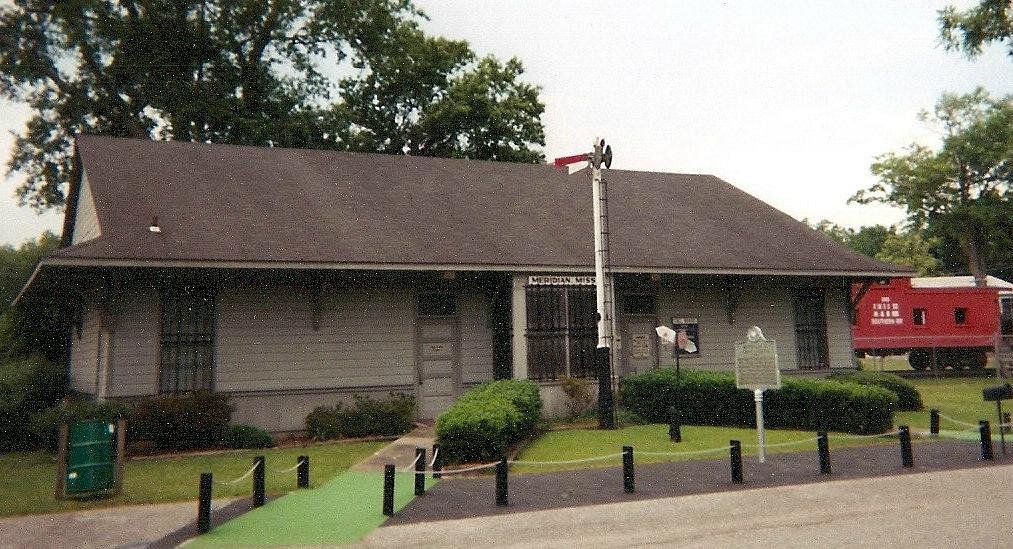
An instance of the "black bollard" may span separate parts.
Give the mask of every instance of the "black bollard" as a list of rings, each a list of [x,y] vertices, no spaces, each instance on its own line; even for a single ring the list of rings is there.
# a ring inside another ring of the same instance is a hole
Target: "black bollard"
[[[505,456],[497,463],[496,468],[495,495],[495,502],[496,506],[508,506],[508,465]]]
[[[382,511],[385,516],[392,516],[394,511],[395,468],[394,464],[386,464],[384,470],[383,500]]]
[[[828,434],[825,432],[818,432],[818,440],[817,438],[820,467],[820,471],[822,475],[831,475],[831,467]]]
[[[743,483],[742,453],[741,452],[741,442],[737,440],[730,440],[730,461],[732,482],[739,484]]]
[[[414,488],[414,492],[415,496],[423,496],[425,493],[425,472],[427,464],[426,463],[426,450],[423,448],[416,448],[415,452],[416,458],[415,465]]]
[[[433,444],[432,449],[433,453],[432,474],[433,479],[439,479],[443,477],[440,472],[442,469],[442,456],[439,455],[440,448],[438,444]]]
[[[299,456],[299,465],[297,469],[297,488],[309,488],[309,482],[310,460],[309,456]]]
[[[902,467],[909,468],[913,467],[913,456],[911,442],[910,431],[908,426],[899,426],[899,437],[902,462]]]
[[[979,420],[979,429],[981,449],[981,460],[994,460],[994,455],[991,437],[990,423],[985,420]]]
[[[211,505],[213,482],[213,477],[211,472],[202,473],[200,478],[199,493],[198,522],[197,526],[198,534],[205,534],[211,531]]]
[[[635,489],[634,462],[633,446],[623,446],[623,481],[624,491],[627,493],[634,493]]]
[[[253,459],[256,467],[253,474],[253,506],[258,507],[262,506],[266,503],[265,488],[265,456],[258,456]]]
[[[930,409],[930,434],[937,436],[939,434],[940,424],[939,409]]]
[[[669,407],[669,434],[671,442],[681,442],[681,414],[675,406]]]

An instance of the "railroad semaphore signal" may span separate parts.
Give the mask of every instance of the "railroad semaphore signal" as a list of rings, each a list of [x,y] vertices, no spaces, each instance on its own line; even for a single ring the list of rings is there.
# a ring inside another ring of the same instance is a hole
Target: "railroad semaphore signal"
[[[599,429],[615,429],[614,400],[612,383],[611,350],[613,339],[614,317],[614,295],[610,269],[609,229],[607,199],[607,182],[602,179],[602,164],[606,169],[611,167],[612,159],[612,147],[605,145],[605,140],[595,140],[592,152],[555,159],[554,166],[561,168],[574,163],[588,161],[592,184],[594,229],[595,270],[598,340],[595,359],[599,388],[598,393],[598,411]]]

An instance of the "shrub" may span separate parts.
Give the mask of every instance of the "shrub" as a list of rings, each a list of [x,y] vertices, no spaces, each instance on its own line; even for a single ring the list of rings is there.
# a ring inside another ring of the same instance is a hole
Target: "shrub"
[[[398,436],[411,430],[414,426],[416,404],[414,397],[407,395],[391,395],[391,399],[380,401],[354,394],[354,407],[348,410],[340,403],[333,407],[317,407],[307,417],[305,421],[308,434],[313,438],[320,440],[372,436]]]
[[[40,355],[33,355],[29,357],[4,360],[0,365],[0,451],[4,451],[27,448],[47,443],[51,434],[47,431],[39,436],[31,426],[32,418],[51,406],[61,398],[65,379],[63,368],[50,362]]]
[[[765,392],[764,418],[766,426],[816,431],[825,430],[858,433],[878,433],[887,431],[892,427],[897,398],[893,393],[879,387],[827,380],[788,378],[783,381],[781,389]],[[736,389],[733,373],[684,371],[678,380],[673,369],[660,369],[622,379],[620,389],[623,400],[628,409],[649,423],[667,422],[667,409],[677,404],[685,423],[701,425],[750,426],[756,424],[752,391]]]
[[[258,427],[244,424],[237,425],[229,425],[226,432],[226,446],[235,449],[249,449],[270,448],[275,446],[274,440],[268,432]]]
[[[888,390],[896,394],[898,398],[898,410],[905,411],[918,411],[923,409],[923,402],[920,394],[915,386],[905,379],[895,375],[879,372],[865,372],[850,371],[834,373],[828,379],[844,382],[877,386]]]
[[[594,406],[593,396],[590,388],[590,384],[586,379],[566,377],[562,379],[561,388],[564,393],[567,397],[567,406],[572,416],[577,417],[588,413]]]
[[[233,409],[227,395],[203,391],[183,395],[145,399],[138,402],[128,420],[127,435],[131,442],[146,446],[156,451],[172,451],[200,449],[218,447],[224,444]]]
[[[129,418],[131,411],[131,407],[123,402],[114,401],[67,400],[59,405],[48,409],[34,417],[31,421],[31,429],[36,439],[45,444],[48,450],[53,451],[57,450],[59,429],[62,424],[88,420],[100,420],[113,422],[123,418]]]
[[[483,384],[468,391],[436,420],[436,433],[441,452],[448,463],[454,463],[491,460],[502,457],[511,445],[533,434],[540,419],[542,404],[537,383],[527,380],[500,380]]]

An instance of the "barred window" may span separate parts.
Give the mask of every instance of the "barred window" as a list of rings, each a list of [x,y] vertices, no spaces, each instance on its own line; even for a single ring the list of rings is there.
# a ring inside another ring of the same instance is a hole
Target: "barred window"
[[[595,348],[597,344],[597,314],[594,287],[532,286],[527,289],[527,329],[529,378],[542,381],[554,380],[567,375],[574,377],[595,377]]]
[[[159,391],[163,394],[183,393],[198,390],[213,390],[214,372],[214,336],[215,314],[213,294],[205,289],[193,288],[183,288],[163,291],[161,304],[160,361]]]

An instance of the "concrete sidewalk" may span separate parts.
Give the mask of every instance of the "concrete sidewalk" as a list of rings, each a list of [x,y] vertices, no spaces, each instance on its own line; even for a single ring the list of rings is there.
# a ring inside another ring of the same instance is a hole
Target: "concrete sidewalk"
[[[4,518],[0,519],[0,548],[26,548],[145,547],[160,540],[168,534],[195,522],[197,510],[197,501],[188,502],[110,507],[90,510],[54,513]],[[232,503],[233,499],[213,500],[213,509],[222,509]]]
[[[998,466],[838,481],[658,499],[384,527],[371,534],[359,547],[570,547],[574,546],[617,547],[658,545],[684,547],[1008,547],[1013,546],[1013,464]]]
[[[435,429],[433,425],[419,423],[414,430],[402,436],[379,450],[371,456],[355,465],[351,469],[357,471],[383,471],[385,464],[394,464],[398,470],[403,470],[412,464],[415,459],[415,448],[425,448],[427,464],[432,460],[431,450],[435,440]]]

